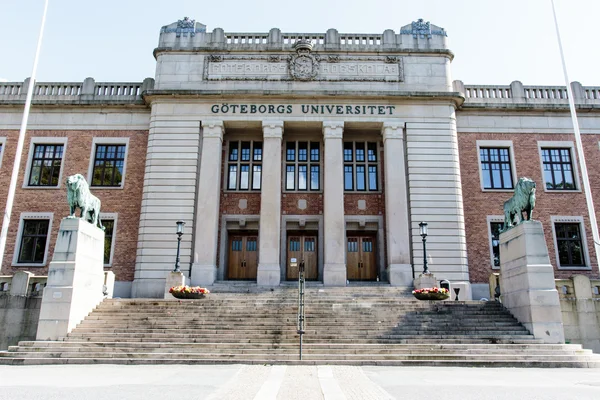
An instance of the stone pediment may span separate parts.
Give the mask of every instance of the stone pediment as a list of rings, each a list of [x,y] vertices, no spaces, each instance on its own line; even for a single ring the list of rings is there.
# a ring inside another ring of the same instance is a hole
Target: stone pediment
[[[206,32],[206,25],[195,21],[195,20],[188,17],[184,17],[183,19],[162,27],[160,33],[175,33],[177,37],[184,36],[195,36],[196,33],[202,33]]]
[[[434,35],[447,36],[445,29],[432,24],[428,21],[424,21],[423,19],[419,19],[416,21],[414,21],[410,24],[406,25],[401,28],[400,34],[406,34],[413,35],[414,38],[430,38]]]

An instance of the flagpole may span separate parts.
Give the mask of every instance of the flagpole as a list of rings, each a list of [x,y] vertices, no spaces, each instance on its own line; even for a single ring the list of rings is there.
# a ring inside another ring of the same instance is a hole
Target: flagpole
[[[589,217],[592,233],[597,262],[600,269],[600,237],[597,222],[590,186],[588,174],[577,116],[573,93],[568,76],[567,70],[558,23],[554,1],[555,0],[551,0],[552,7],[557,37],[568,95],[571,117],[573,125],[579,162],[582,175],[583,186],[587,204]]]
[[[3,262],[9,225],[11,216],[16,188],[23,150],[25,136],[32,98],[35,86],[35,80],[38,62],[42,41],[49,0],[45,0],[44,9],[32,71],[29,82],[24,110],[18,139],[17,146],[9,188],[4,216],[0,236],[0,270]]]

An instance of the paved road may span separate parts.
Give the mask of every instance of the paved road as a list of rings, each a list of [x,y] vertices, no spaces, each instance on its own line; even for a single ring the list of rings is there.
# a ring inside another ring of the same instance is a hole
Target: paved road
[[[70,400],[145,399],[177,400],[186,399],[245,399],[265,400],[269,399],[336,400],[440,399],[449,400],[543,399],[570,400],[600,399],[600,369],[505,369],[398,367],[292,366],[253,366],[231,365],[206,366],[162,365],[150,366],[68,365],[64,366],[26,366],[20,367],[0,366],[0,399],[38,400],[53,399]]]

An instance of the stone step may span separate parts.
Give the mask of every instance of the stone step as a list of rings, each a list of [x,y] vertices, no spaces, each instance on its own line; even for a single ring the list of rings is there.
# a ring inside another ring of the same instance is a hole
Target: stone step
[[[356,360],[356,361],[373,359],[382,360],[442,360],[489,361],[500,360],[518,362],[523,361],[523,355],[519,354],[428,354],[310,354],[303,354],[303,359],[309,360]],[[112,352],[108,351],[96,352],[70,352],[31,353],[23,352],[15,352],[11,357],[18,358],[93,358],[97,359],[108,358],[119,358],[123,356],[123,352]],[[529,361],[546,361],[579,362],[600,361],[600,357],[583,355],[565,355],[561,354],[543,355],[536,354],[529,357]],[[262,352],[244,353],[242,358],[249,359],[256,359],[286,361],[298,359],[298,354],[266,354]],[[183,360],[205,358],[216,359],[220,358],[231,359],[237,358],[239,355],[235,353],[178,353],[176,357]],[[127,353],[127,358],[140,359],[148,358],[159,359],[173,359],[173,353],[161,353],[157,352],[145,353]]]
[[[127,353],[173,353],[177,354],[202,353],[253,354],[257,353],[264,354],[298,354],[298,345],[274,346],[220,346],[176,346],[168,347],[162,346],[158,347],[110,346],[81,346],[54,346],[50,347],[28,346],[12,346],[8,349],[13,357],[17,353],[49,353],[72,352],[82,353],[100,351]],[[489,344],[487,348],[473,349],[453,349],[424,347],[414,348],[409,346],[391,349],[385,345],[354,347],[347,347],[323,348],[319,346],[308,345],[303,347],[303,354],[355,354],[390,355],[437,354],[460,355],[499,355],[508,354],[525,356],[540,355],[552,355],[559,351],[561,355],[593,355],[592,351],[585,349],[571,350],[567,349],[527,348],[496,348]]]
[[[140,348],[175,348],[179,349],[192,348],[286,348],[298,349],[298,342],[289,344],[253,343],[247,343],[237,346],[226,343],[212,342],[196,343],[190,342],[186,343],[142,342],[100,342],[78,341],[21,341],[18,346],[10,346],[16,349],[20,347],[40,348],[61,347],[71,348],[76,347],[117,347]],[[580,351],[591,353],[590,349],[584,349],[578,344],[529,344],[406,344],[385,344],[383,348],[393,351],[423,351],[427,350],[448,351],[491,351],[495,350],[502,351],[511,350],[518,351],[529,350],[550,352],[559,350],[570,351]],[[334,343],[313,343],[304,345],[305,349],[321,350],[326,349],[349,349],[364,349],[382,348],[381,344],[352,343],[348,344]]]
[[[188,365],[209,364],[250,364],[262,365],[266,364],[279,365],[322,365],[403,366],[479,367],[501,368],[505,367],[534,368],[600,368],[600,362],[594,361],[533,361],[524,360],[520,361],[492,360],[410,360],[330,360],[326,359],[320,360],[294,360],[284,361],[261,359],[247,359],[240,357],[229,359],[211,359],[207,358],[182,360],[177,358],[167,359],[134,359],[126,357],[120,358],[32,358],[28,359],[22,358],[0,358],[0,365],[40,365],[63,364],[114,364],[123,365],[184,364]]]
[[[296,336],[297,328],[291,328],[275,330],[271,329],[267,330],[257,328],[253,329],[251,328],[239,329],[221,327],[217,329],[202,328],[194,329],[122,329],[113,329],[109,330],[97,329],[88,329],[82,328],[78,329],[77,334],[81,336],[99,334],[112,335],[130,334],[153,335],[157,334],[168,335],[196,335],[194,336],[216,334],[220,335],[227,334],[234,334],[238,336],[253,336],[262,335],[286,337]],[[443,336],[447,335],[447,330],[425,329],[410,330],[390,329],[375,330],[369,329],[360,329],[351,330],[324,328],[319,330],[307,328],[304,335],[309,335],[344,338],[360,337],[366,335],[386,336],[389,335],[438,335]],[[529,334],[524,328],[510,330],[506,329],[500,330],[491,330],[487,331],[483,330],[457,329],[451,330],[454,336],[464,336],[485,335],[489,336],[504,335],[518,335]]]

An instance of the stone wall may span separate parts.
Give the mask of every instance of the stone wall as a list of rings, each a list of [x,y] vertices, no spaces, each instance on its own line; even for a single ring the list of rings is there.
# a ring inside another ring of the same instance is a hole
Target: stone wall
[[[591,280],[587,277],[583,275],[576,275],[569,279],[562,279],[556,280],[556,286],[559,293],[566,342],[581,344],[586,348],[592,349],[596,353],[600,353],[600,280],[596,279]]]
[[[0,292],[0,351],[5,350],[10,346],[15,345],[22,340],[35,340],[42,298],[39,295],[35,296],[14,296],[6,292]]]

